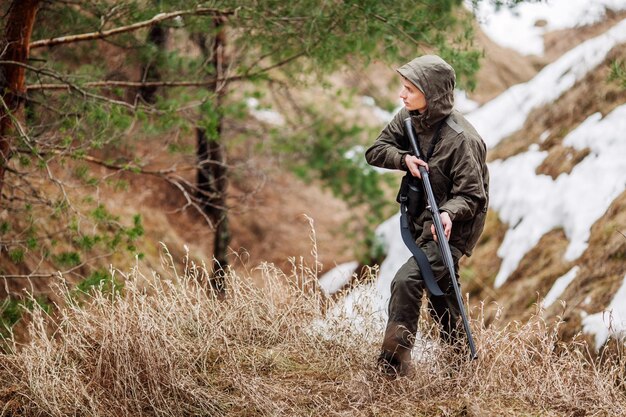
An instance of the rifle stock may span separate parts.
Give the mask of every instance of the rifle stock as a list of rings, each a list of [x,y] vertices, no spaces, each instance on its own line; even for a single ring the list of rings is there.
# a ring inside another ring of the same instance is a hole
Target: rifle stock
[[[437,240],[442,256],[444,262],[449,272],[456,299],[460,310],[464,328],[467,338],[471,353],[471,359],[477,358],[476,350],[467,316],[465,310],[456,276],[454,263],[441,220],[440,213],[432,188],[426,168],[420,165],[418,168],[421,176],[422,182],[427,199],[427,208],[431,213],[437,236]],[[410,116],[404,120],[405,126],[411,147],[416,157],[422,159],[413,127]]]

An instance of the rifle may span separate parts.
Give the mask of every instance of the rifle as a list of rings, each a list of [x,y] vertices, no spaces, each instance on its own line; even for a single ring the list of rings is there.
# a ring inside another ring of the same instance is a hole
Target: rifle
[[[423,186],[427,199],[427,208],[431,213],[437,236],[437,240],[442,256],[444,262],[449,272],[456,298],[460,310],[464,328],[466,333],[471,353],[471,358],[475,360],[477,356],[475,345],[472,337],[469,323],[467,318],[458,283],[457,283],[454,263],[448,242],[445,236],[444,229],[441,220],[440,213],[432,188],[426,168],[420,165],[418,168],[421,176]],[[417,143],[416,137],[410,117],[404,120],[406,129],[411,147],[417,158],[422,159]]]

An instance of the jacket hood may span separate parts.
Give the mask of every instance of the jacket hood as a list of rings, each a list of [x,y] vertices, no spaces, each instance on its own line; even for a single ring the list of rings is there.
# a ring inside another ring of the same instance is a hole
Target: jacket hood
[[[414,59],[408,63],[397,69],[398,73],[407,79],[423,92],[425,96],[427,104],[426,110],[422,113],[415,111],[409,111],[415,126],[419,130],[429,130],[452,112],[454,101],[455,71],[448,63],[438,56],[432,55],[425,55]]]

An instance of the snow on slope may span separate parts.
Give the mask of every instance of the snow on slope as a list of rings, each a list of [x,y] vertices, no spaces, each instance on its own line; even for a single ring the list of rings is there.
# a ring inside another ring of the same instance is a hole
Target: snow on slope
[[[626,275],[622,284],[609,305],[606,310],[598,313],[583,317],[583,332],[595,335],[595,346],[597,350],[604,344],[610,335],[616,336],[623,339],[626,335]]]
[[[563,144],[578,149],[590,148],[591,154],[573,168],[570,174],[561,174],[555,180],[545,175],[535,175],[535,170],[548,153],[532,150],[504,160],[495,161],[490,164],[491,182],[490,186],[491,208],[497,211],[501,219],[510,226],[498,251],[503,263],[495,281],[495,287],[501,286],[516,268],[524,255],[535,246],[544,234],[557,227],[562,227],[570,242],[565,254],[566,260],[575,260],[586,250],[591,227],[604,213],[611,203],[626,187],[626,105],[622,105],[603,118],[597,113],[590,116],[579,126],[564,138]]]
[[[490,196],[492,208],[496,210],[503,221],[511,225],[498,252],[504,261],[496,279],[496,286],[502,285],[526,253],[535,246],[544,234],[557,227],[563,227],[570,241],[566,256],[569,260],[577,258],[585,249],[590,227],[606,210],[611,202],[624,188],[625,163],[626,145],[621,132],[626,132],[624,107],[620,107],[602,120],[597,114],[590,117],[564,139],[564,145],[580,149],[590,146],[592,153],[573,169],[569,175],[563,174],[555,180],[548,176],[535,174],[535,170],[548,154],[534,149],[503,161],[495,161],[490,164],[491,178]],[[583,43],[540,72],[533,80],[513,87],[480,108],[469,114],[468,118],[491,146],[495,145],[505,136],[522,127],[528,114],[533,107],[553,101],[604,60],[608,52],[614,45],[626,41],[626,19],[602,35]],[[381,266],[380,276],[381,282],[390,282],[396,269],[406,260],[405,253],[391,253]],[[524,111],[514,98],[523,96],[526,103],[533,103]],[[399,231],[393,228],[392,241],[401,241]]]
[[[488,147],[493,147],[506,137],[522,128],[529,113],[537,107],[553,102],[569,89],[578,81],[604,61],[608,53],[614,46],[626,42],[626,18],[605,33],[581,44],[568,52],[556,61],[543,68],[534,78],[527,82],[513,86],[497,97],[471,113],[467,117],[484,139]]]
[[[337,266],[322,276],[319,280],[319,286],[326,295],[330,295],[335,293],[348,284],[355,270],[358,266],[358,261],[350,261]]]
[[[562,174],[554,180],[548,176],[534,174],[537,168],[547,156],[534,145],[526,152],[503,161],[496,161],[490,164],[491,178],[491,206],[510,227],[498,252],[504,261],[496,279],[496,286],[502,285],[526,253],[533,248],[543,235],[556,227],[562,227],[570,241],[566,254],[567,260],[575,259],[584,252],[592,224],[605,212],[609,205],[626,187],[626,120],[626,105],[622,105],[604,118],[597,114],[592,115],[564,139],[564,145],[580,149],[590,147],[591,153],[568,174]],[[592,70],[602,63],[611,48],[626,41],[626,19],[602,35],[583,43],[543,69],[533,80],[513,87],[485,105],[470,113],[468,117],[491,147],[510,134],[522,128],[531,109],[554,101]],[[376,232],[388,248],[388,255],[381,265],[377,283],[358,288],[345,298],[345,304],[337,306],[337,313],[353,318],[356,329],[365,315],[376,318],[382,327],[386,318],[390,284],[397,269],[411,256],[402,242],[399,231],[399,215],[395,215],[379,226]],[[559,296],[575,276],[575,271],[570,271],[553,290],[549,301]]]
[[[580,268],[578,266],[574,266],[572,269],[562,276],[557,279],[550,290],[546,295],[542,303],[541,303],[543,308],[547,308],[553,304],[559,298],[570,283],[575,279]]]
[[[503,7],[497,10],[491,2],[485,1],[481,2],[476,11],[476,16],[484,32],[495,42],[504,47],[511,48],[525,55],[543,55],[544,49],[543,36],[546,32],[592,24],[600,21],[605,17],[607,8],[617,11],[626,9],[626,0],[549,0],[544,2],[523,3],[512,9]],[[466,1],[466,5],[471,9],[471,2]],[[538,21],[545,24],[537,25]]]

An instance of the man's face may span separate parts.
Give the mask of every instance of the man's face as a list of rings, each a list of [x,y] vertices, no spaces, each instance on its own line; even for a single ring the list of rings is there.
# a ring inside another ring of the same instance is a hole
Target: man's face
[[[426,109],[427,105],[426,99],[423,93],[413,84],[408,80],[406,78],[402,78],[402,88],[399,95],[408,111],[417,110],[421,113]]]

